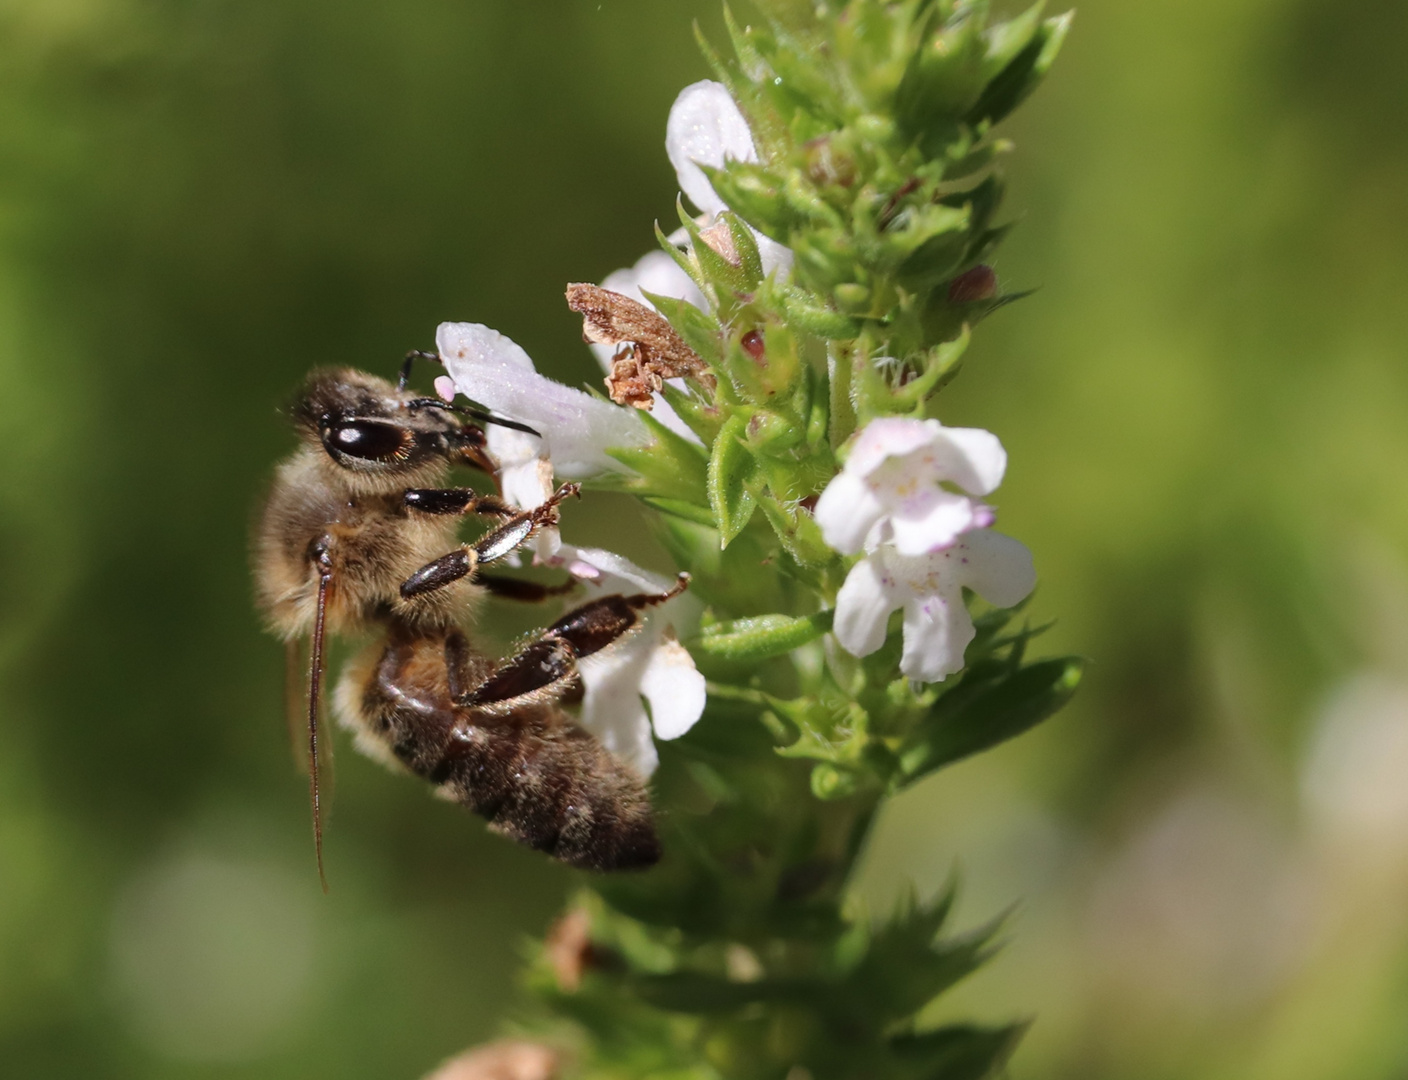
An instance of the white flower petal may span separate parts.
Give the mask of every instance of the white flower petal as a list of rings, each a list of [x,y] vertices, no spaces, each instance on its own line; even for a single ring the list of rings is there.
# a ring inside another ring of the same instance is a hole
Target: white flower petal
[[[656,737],[663,740],[675,739],[689,731],[702,715],[706,701],[706,683],[687,650],[675,639],[667,637],[654,649],[640,684],[641,692],[649,703]]]
[[[931,444],[937,431],[941,426],[938,422],[896,417],[882,417],[871,421],[862,431],[851,448],[845,467],[845,472],[862,477],[867,476],[891,457],[902,457]]]
[[[553,492],[551,463],[547,459],[534,457],[524,463],[500,467],[499,480],[502,493],[505,500],[515,507],[526,510],[541,506]]]
[[[717,168],[729,159],[752,162],[758,159],[748,124],[722,83],[706,80],[688,86],[680,93],[671,109],[667,123],[666,149],[670,160],[676,171],[681,190],[702,213],[714,215],[727,208],[697,165],[702,164]]]
[[[778,281],[786,281],[790,276],[795,256],[790,248],[754,230],[754,237],[758,246],[762,270],[765,277],[775,275]]]
[[[596,583],[605,591],[625,591],[662,595],[670,590],[673,583],[660,576],[639,567],[625,557],[603,549],[570,547],[563,546],[562,556],[594,568],[603,575]]]
[[[934,441],[935,461],[940,480],[950,480],[974,495],[987,495],[999,486],[1003,478],[1007,462],[1007,455],[998,438],[984,429],[941,427]]]
[[[883,516],[885,508],[861,478],[844,470],[830,482],[819,498],[813,513],[827,544],[840,553],[853,554],[861,550],[871,529]]]
[[[441,358],[460,392],[506,417],[527,423],[542,433],[557,474],[567,478],[582,478],[624,468],[606,453],[607,448],[644,445],[649,442],[649,432],[632,410],[611,404],[537,374],[525,352],[507,337],[481,324],[445,323],[438,328],[436,338]]]
[[[902,555],[919,555],[939,550],[950,545],[964,532],[974,527],[978,519],[978,509],[987,509],[966,497],[935,488],[931,488],[891,513],[890,522],[895,547]]]
[[[583,658],[578,663],[584,686],[584,695],[579,720],[581,726],[600,740],[606,749],[632,766],[648,778],[659,760],[651,737],[651,725],[641,695],[641,683],[654,651],[654,642],[647,633],[639,633],[615,643],[602,651]]]
[[[842,646],[854,656],[866,656],[879,649],[886,638],[886,626],[890,612],[901,605],[892,595],[883,566],[876,557],[868,556],[853,566],[837,595],[833,632]]]
[[[945,596],[935,594],[916,596],[905,602],[903,621],[903,648],[900,666],[901,672],[910,678],[925,682],[937,682],[962,669],[964,662],[964,651],[975,635],[973,622],[955,588],[953,595]]]
[[[702,310],[707,310],[707,302],[693,281],[665,251],[658,249],[645,253],[632,267],[615,271],[601,282],[601,287],[653,307],[644,295],[645,292],[684,300]]]
[[[538,459],[545,448],[543,440],[537,436],[499,425],[490,424],[485,426],[488,454],[501,469],[523,466]]]
[[[1011,607],[1030,594],[1036,582],[1032,552],[1017,539],[988,529],[967,532],[953,550],[958,580],[998,607]]]

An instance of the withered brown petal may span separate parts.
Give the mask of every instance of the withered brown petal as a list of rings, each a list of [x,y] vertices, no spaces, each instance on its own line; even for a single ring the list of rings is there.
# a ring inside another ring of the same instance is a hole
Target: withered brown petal
[[[586,283],[568,284],[566,295],[569,308],[583,316],[583,336],[590,343],[630,346],[616,353],[606,384],[614,401],[649,410],[653,402],[652,395],[659,390],[664,380],[672,378],[694,378],[710,390],[716,383],[701,358],[690,348],[663,317],[648,307],[626,296]]]

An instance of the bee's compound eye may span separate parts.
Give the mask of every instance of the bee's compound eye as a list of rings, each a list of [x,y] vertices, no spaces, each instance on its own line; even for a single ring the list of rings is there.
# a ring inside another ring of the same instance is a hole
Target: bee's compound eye
[[[377,420],[354,420],[335,425],[327,430],[324,439],[329,448],[349,456],[371,460],[389,460],[398,457],[404,450],[410,440],[410,433],[396,424]]]

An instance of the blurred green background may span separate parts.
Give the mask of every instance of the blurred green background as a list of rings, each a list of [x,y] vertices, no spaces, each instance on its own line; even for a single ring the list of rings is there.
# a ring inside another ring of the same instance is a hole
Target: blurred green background
[[[3,0],[0,13],[0,785],[0,1072],[9,1077],[412,1078],[497,1028],[524,935],[542,930],[574,881],[568,872],[486,835],[478,821],[343,749],[327,852],[332,894],[318,893],[302,781],[291,764],[282,719],[282,653],[252,612],[246,536],[271,466],[291,445],[279,408],[311,364],[339,361],[387,373],[443,319],[483,320],[518,339],[548,372],[575,382],[598,377],[560,290],[634,261],[674,209],[662,127],[675,92],[707,71],[690,38],[692,16],[719,37],[714,0]],[[935,778],[897,802],[882,822],[857,890],[882,911],[909,879],[931,893],[958,867],[969,925],[1015,903],[1009,948],[933,1015],[1038,1019],[1012,1068],[1019,1078],[1408,1078],[1408,83],[1408,6],[1400,0],[1087,0],[1050,82],[1013,120],[1010,215],[1022,221],[996,265],[1006,287],[1041,289],[982,328],[965,373],[938,403],[942,419],[995,429],[1012,453],[1001,524],[1034,548],[1043,581],[1033,613],[1061,619],[1044,646],[1093,658],[1077,704],[1031,737]],[[651,557],[631,503],[601,495],[573,508],[573,536]],[[492,610],[501,637],[527,626],[522,613]]]

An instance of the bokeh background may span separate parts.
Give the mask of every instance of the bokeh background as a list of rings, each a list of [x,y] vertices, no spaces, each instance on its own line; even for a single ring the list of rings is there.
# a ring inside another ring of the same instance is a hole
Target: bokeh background
[[[634,261],[674,209],[662,127],[676,90],[707,72],[691,41],[690,18],[718,34],[714,0],[3,0],[0,15],[0,1072],[20,1078],[410,1078],[497,1029],[524,936],[542,930],[574,881],[566,871],[485,835],[477,821],[342,749],[328,849],[332,894],[317,890],[302,781],[291,764],[282,717],[282,654],[252,612],[246,537],[271,466],[291,445],[279,408],[311,364],[339,361],[387,373],[443,319],[483,320],[514,336],[548,372],[575,382],[597,377],[560,289]],[[1302,1080],[1408,1077],[1408,72],[1408,5],[1395,0],[1086,0],[1050,82],[1010,123],[1013,235],[996,265],[1006,287],[1040,290],[982,327],[966,371],[938,406],[943,419],[997,430],[1013,456],[1000,504],[1004,527],[1034,548],[1043,580],[1033,613],[1059,619],[1044,647],[1093,659],[1079,700],[1043,730],[907,793],[882,822],[857,890],[878,911],[910,880],[928,894],[959,870],[968,925],[1016,904],[1002,957],[934,1008],[937,1017],[1037,1018],[1012,1068],[1016,1078]],[[650,540],[629,502],[602,495],[572,509],[574,535],[651,559]],[[529,623],[496,607],[490,629],[505,638]]]

